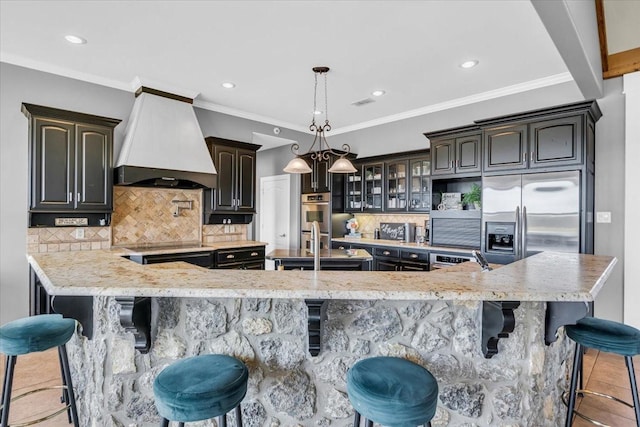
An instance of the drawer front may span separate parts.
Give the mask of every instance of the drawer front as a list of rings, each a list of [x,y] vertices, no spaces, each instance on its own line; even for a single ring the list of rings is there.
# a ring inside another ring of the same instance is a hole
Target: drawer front
[[[391,248],[385,247],[374,247],[374,256],[379,257],[399,258],[400,254],[399,256],[400,250],[398,249]]]
[[[402,260],[418,262],[427,262],[428,264],[429,258],[429,253],[426,251],[419,251],[401,250],[401,258]]]
[[[229,250],[220,250],[216,252],[216,263],[219,265],[227,263],[231,263],[254,260],[264,260],[265,254],[265,247],[253,247],[251,248],[245,248]]]

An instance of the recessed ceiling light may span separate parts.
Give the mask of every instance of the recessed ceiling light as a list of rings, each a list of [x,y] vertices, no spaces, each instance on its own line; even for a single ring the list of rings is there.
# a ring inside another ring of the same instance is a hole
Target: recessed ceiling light
[[[466,61],[461,64],[460,63],[460,67],[467,69],[475,67],[480,62],[477,60],[468,60],[470,61]]]
[[[371,93],[371,94],[376,97],[383,96],[386,92],[383,90],[376,90]]]
[[[235,88],[236,85],[234,83],[230,82],[224,82],[223,84],[222,82],[222,87],[227,88],[225,89],[230,89]]]
[[[87,42],[87,40],[81,37],[74,35],[69,34],[71,35],[66,35],[65,38],[69,43],[76,44],[86,44]]]

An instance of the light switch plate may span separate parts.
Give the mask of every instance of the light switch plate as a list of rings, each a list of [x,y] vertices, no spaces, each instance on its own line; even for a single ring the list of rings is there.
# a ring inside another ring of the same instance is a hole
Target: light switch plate
[[[76,240],[77,239],[84,239],[85,237],[84,228],[76,228],[75,233]]]
[[[611,223],[611,212],[597,212],[596,215],[596,222],[599,223]]]

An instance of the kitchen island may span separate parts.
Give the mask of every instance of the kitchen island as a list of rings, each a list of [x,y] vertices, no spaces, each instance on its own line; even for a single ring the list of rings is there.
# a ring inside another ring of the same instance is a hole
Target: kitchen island
[[[141,266],[122,257],[123,251],[107,250],[76,253],[29,254],[28,260],[50,295],[93,297],[93,340],[77,334],[68,345],[83,425],[156,425],[158,419],[153,404],[151,383],[160,370],[176,359],[203,353],[226,353],[244,360],[250,370],[249,390],[242,407],[246,425],[346,426],[353,412],[345,393],[345,372],[357,359],[379,355],[403,356],[427,367],[440,384],[439,404],[433,426],[460,425],[494,426],[498,425],[557,426],[565,415],[559,396],[567,387],[566,373],[570,366],[570,344],[560,329],[557,340],[549,338],[549,325],[559,325],[558,312],[572,312],[573,321],[586,314],[586,303],[594,300],[617,261],[611,257],[574,254],[542,253],[484,274],[472,263],[432,272],[254,271],[209,270],[179,262]],[[151,302],[151,344],[147,353],[137,352],[135,334],[122,321],[122,296]],[[309,310],[305,300],[327,300],[321,352],[316,358],[307,352]],[[489,359],[483,349],[485,319],[495,311],[512,316],[512,324],[487,343],[497,351]]]
[[[371,263],[373,259],[372,255],[365,250],[359,249],[322,249],[319,254],[319,259],[321,270],[335,270],[346,271],[350,270],[363,271],[369,271],[373,269]],[[300,249],[294,250],[276,249],[266,255],[266,259],[275,261],[276,268],[282,266],[281,269],[288,270],[296,269],[301,270],[313,270],[314,266],[314,254],[308,250]]]

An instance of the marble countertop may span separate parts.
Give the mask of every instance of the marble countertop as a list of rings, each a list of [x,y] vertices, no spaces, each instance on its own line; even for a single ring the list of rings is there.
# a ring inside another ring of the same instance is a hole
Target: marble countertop
[[[187,243],[174,244],[142,245],[135,247],[113,247],[111,251],[120,252],[127,255],[146,255],[169,254],[179,253],[202,252],[224,249],[232,249],[245,247],[266,246],[267,243],[258,241],[248,240],[242,240],[240,241],[235,241],[221,242],[202,244],[195,242],[191,244]]]
[[[403,249],[447,252],[471,255],[472,248],[442,247],[444,246],[433,246],[426,244],[418,244],[414,242],[407,243],[396,240],[375,239],[365,238],[352,238],[344,237],[342,238],[332,238],[332,242],[341,242],[349,244],[357,244],[377,246],[393,247]]]
[[[347,250],[341,249],[322,249],[319,254],[321,260],[340,259],[338,260],[350,259],[364,261],[373,259],[372,255],[365,250],[361,249],[354,250],[351,254],[347,253]],[[266,255],[266,259],[275,260],[275,259],[298,260],[306,260],[313,261],[314,257],[314,254],[302,249],[295,250],[277,249]]]
[[[318,271],[210,270],[181,262],[141,265],[124,258],[122,249],[28,254],[28,261],[50,295],[91,295],[168,297],[346,299],[415,300],[487,300],[552,301],[592,301],[605,283],[617,261],[615,257],[544,252],[485,273],[474,263],[461,267],[464,271],[443,269],[429,272],[339,271]]]

